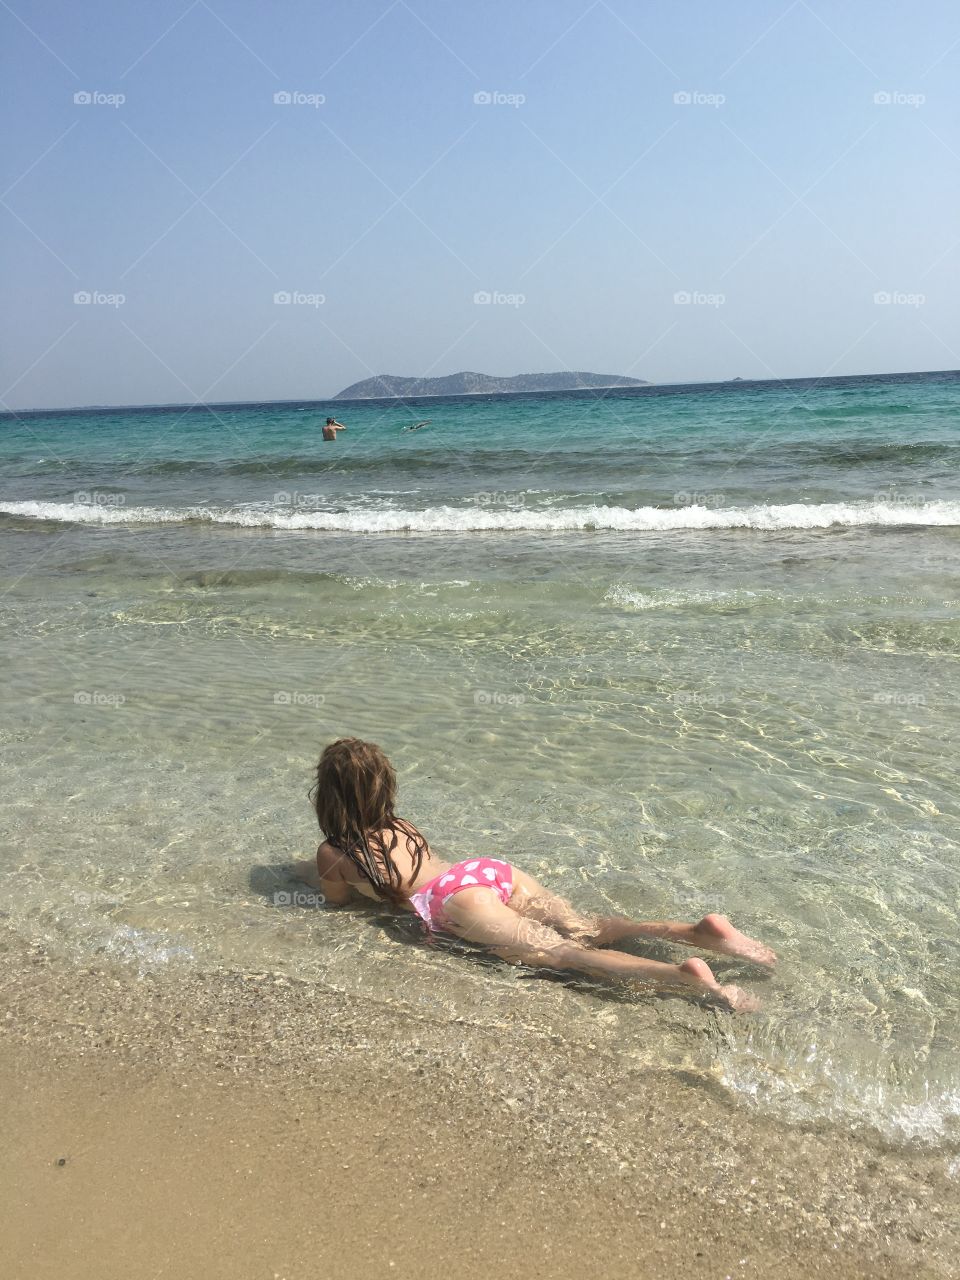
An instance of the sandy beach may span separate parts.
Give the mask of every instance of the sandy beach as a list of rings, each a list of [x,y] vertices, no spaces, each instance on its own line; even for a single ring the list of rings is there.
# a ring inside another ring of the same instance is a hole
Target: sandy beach
[[[541,1033],[465,1020],[451,1023],[267,973],[191,975],[180,987],[106,970],[65,968],[7,938],[0,1069],[5,1100],[2,1172],[6,1274],[12,1277],[224,1276],[292,1280],[302,1276],[370,1277],[454,1268],[462,1278],[498,1271],[535,1276],[792,1277],[945,1277],[957,1274],[959,1184],[948,1175],[942,1154],[890,1152],[880,1143],[826,1129],[785,1131],[730,1100],[702,1073],[623,1072],[606,1054]]]

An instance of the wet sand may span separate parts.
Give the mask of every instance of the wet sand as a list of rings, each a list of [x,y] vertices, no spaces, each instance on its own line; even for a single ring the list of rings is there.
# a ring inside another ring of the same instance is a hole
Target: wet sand
[[[529,1029],[429,1018],[390,1004],[268,974],[217,973],[134,977],[121,971],[69,968],[12,937],[2,937],[5,974],[0,1012],[0,1083],[5,1101],[0,1166],[6,1276],[36,1280],[202,1275],[206,1278],[366,1277],[451,1271],[463,1280],[493,1273],[541,1277],[947,1277],[959,1274],[960,1187],[943,1152],[907,1152],[832,1129],[785,1128],[734,1104],[708,1075],[621,1069],[602,1051]]]

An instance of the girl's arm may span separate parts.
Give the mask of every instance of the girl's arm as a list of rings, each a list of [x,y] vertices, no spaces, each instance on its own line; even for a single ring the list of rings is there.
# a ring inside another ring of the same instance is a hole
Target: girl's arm
[[[344,905],[350,900],[352,893],[351,885],[343,876],[341,868],[344,855],[327,841],[319,846],[315,860],[304,860],[294,864],[293,873],[296,877],[321,892],[329,905]]]

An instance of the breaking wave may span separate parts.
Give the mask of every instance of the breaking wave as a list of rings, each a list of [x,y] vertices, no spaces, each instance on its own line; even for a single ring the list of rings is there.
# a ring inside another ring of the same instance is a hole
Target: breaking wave
[[[743,529],[761,531],[821,529],[864,526],[960,526],[960,501],[903,502],[895,501],[771,504],[723,508],[690,505],[677,508],[651,506],[635,508],[596,505],[541,509],[525,507],[439,506],[420,509],[387,509],[358,506],[341,511],[301,510],[287,506],[198,507],[174,508],[85,503],[57,503],[25,500],[0,502],[0,514],[31,521],[99,525],[204,524],[254,528],[366,534],[416,532],[430,533],[513,532],[561,533],[587,531],[654,532]]]

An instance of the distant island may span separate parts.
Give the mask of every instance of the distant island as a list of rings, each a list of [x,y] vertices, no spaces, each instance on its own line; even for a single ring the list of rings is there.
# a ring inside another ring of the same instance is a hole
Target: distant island
[[[511,377],[499,377],[473,372],[462,372],[444,377],[424,378],[378,375],[353,384],[335,395],[334,400],[401,397],[444,396],[600,389],[650,385],[646,381],[622,376],[576,372],[522,374]]]

